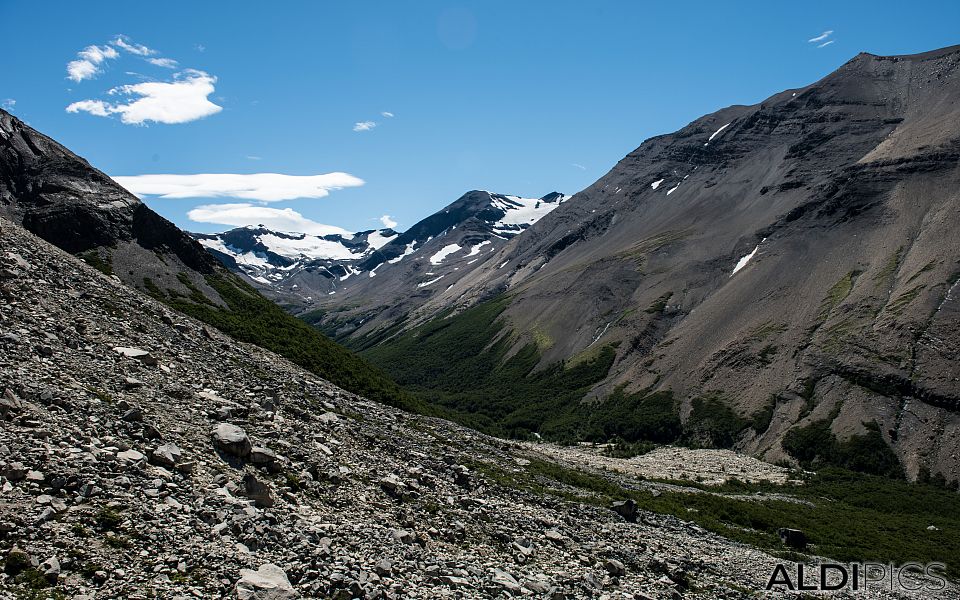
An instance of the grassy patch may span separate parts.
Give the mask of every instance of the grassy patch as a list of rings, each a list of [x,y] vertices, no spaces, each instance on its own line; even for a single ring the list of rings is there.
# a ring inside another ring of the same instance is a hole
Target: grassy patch
[[[114,274],[112,266],[108,254],[106,259],[98,250],[91,250],[80,254],[77,256],[92,267],[108,276]]]
[[[828,469],[809,477],[802,486],[780,486],[770,483],[733,482],[709,489],[711,493],[690,493],[667,490],[655,495],[647,491],[625,488],[602,476],[570,469],[550,462],[536,460],[524,468],[511,473],[489,464],[476,469],[497,483],[535,494],[548,494],[575,501],[607,506],[610,501],[629,498],[636,501],[641,509],[674,516],[697,524],[724,537],[777,552],[788,552],[775,533],[781,526],[805,531],[816,553],[842,561],[945,562],[949,577],[960,577],[960,495],[932,486],[916,484],[837,469]],[[796,501],[759,499],[757,492],[791,497]],[[935,525],[939,530],[927,530],[928,525]]]
[[[651,314],[661,314],[665,309],[673,293],[666,293],[653,302],[645,311],[646,313]]]
[[[888,305],[887,310],[892,313],[897,315],[901,314],[906,307],[917,297],[926,286],[921,284],[916,286],[901,294]]]
[[[860,272],[855,270],[849,272],[832,286],[828,291],[826,296],[819,307],[818,320],[825,321],[836,306],[837,306],[849,295]]]

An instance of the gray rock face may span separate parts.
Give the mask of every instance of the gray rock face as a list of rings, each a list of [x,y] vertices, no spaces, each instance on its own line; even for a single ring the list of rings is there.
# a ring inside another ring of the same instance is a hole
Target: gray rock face
[[[214,445],[223,452],[242,458],[246,458],[250,454],[252,447],[251,443],[245,431],[238,426],[230,423],[220,423],[213,429],[212,436]]]
[[[276,565],[267,563],[260,566],[256,571],[248,569],[242,569],[240,578],[236,585],[236,595],[239,600],[284,600],[298,598],[299,595],[290,583],[284,570]]]

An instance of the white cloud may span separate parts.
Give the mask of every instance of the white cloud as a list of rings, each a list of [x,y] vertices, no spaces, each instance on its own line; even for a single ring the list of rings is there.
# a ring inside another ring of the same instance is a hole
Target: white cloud
[[[262,160],[262,157],[255,155],[248,155],[245,157],[249,160],[257,161]]]
[[[382,116],[386,118],[392,118],[395,116],[394,113],[388,111],[384,111],[380,113],[381,115]]]
[[[586,171],[586,167],[580,164],[576,163],[572,163],[571,166],[572,166],[580,170]]]
[[[140,56],[148,56],[156,54],[156,51],[143,45],[133,43],[127,36],[119,35],[113,40],[112,44],[132,54]]]
[[[243,203],[202,205],[189,210],[187,215],[190,220],[201,223],[211,223],[239,227],[251,225],[262,225],[274,231],[295,232],[321,236],[338,234],[348,237],[353,236],[350,232],[338,227],[322,224],[305,217],[300,213],[289,208],[279,209]]]
[[[358,122],[354,124],[353,131],[357,132],[368,131],[374,128],[377,124],[372,121],[364,121],[362,122]]]
[[[0,107],[8,111],[12,110],[15,106],[17,101],[15,99],[9,98],[4,100],[0,103]]]
[[[77,60],[71,61],[67,65],[68,78],[78,83],[86,79],[91,79],[100,73],[102,69],[100,65],[107,59],[114,59],[119,56],[118,51],[109,45],[101,46],[92,45],[79,52]]]
[[[123,94],[137,98],[125,103],[111,103],[98,100],[86,100],[75,102],[66,107],[67,113],[87,112],[94,115],[103,117],[113,114],[120,114],[122,122],[129,124],[143,124],[149,121],[170,124],[184,123],[200,119],[220,112],[222,107],[211,102],[207,97],[215,91],[214,85],[216,78],[202,71],[186,70],[174,75],[173,81],[165,82],[147,82],[123,86],[109,90],[111,95]]]
[[[344,172],[333,172],[324,174],[299,176],[273,173],[239,174],[192,174],[186,175],[158,174],[112,177],[116,182],[138,196],[154,196],[167,199],[226,197],[265,202],[272,202],[302,198],[320,198],[328,196],[330,191],[365,185],[363,180]]]
[[[389,215],[385,214],[379,218],[380,222],[382,223],[385,228],[392,228],[396,227],[398,223]]]
[[[823,48],[829,45],[834,43],[835,40],[830,40],[828,41],[818,45],[817,48]]]
[[[816,43],[821,42],[831,36],[835,32],[832,30],[826,30],[819,35],[808,40],[808,43]]]
[[[168,58],[148,58],[147,61],[153,65],[172,69],[177,68],[178,62],[175,60]]]

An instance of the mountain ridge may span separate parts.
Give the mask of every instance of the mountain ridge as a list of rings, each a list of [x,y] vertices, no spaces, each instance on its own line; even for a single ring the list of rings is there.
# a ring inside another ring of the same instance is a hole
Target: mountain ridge
[[[957,225],[957,165],[960,158],[960,46],[904,58],[860,54],[814,84],[780,92],[753,106],[731,106],[696,119],[676,132],[648,139],[599,179],[481,262],[471,273],[430,298],[404,320],[388,320],[375,330],[358,330],[344,339],[391,363],[391,341],[420,324],[461,312],[503,294],[510,298],[499,319],[513,355],[533,343],[540,357],[535,371],[593,356],[599,347],[613,348],[616,354],[608,374],[583,398],[598,410],[620,390],[628,394],[674,393],[677,413],[685,423],[714,396],[740,420],[772,404],[773,418],[765,431],[737,430],[732,443],[737,449],[776,460],[798,460],[782,442],[826,423],[828,436],[841,441],[877,431],[911,478],[927,467],[953,480],[960,478],[960,444],[957,303],[960,255],[948,241]],[[337,325],[335,297],[320,321]]]

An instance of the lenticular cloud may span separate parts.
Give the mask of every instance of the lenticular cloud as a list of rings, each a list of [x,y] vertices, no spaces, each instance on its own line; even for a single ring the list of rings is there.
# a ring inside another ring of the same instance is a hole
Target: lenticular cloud
[[[272,173],[240,174],[195,174],[185,175],[159,174],[113,177],[116,182],[138,196],[152,196],[169,199],[227,197],[264,202],[272,202],[302,198],[325,198],[331,190],[362,186],[365,181],[347,173],[333,172],[319,175],[291,175]]]

